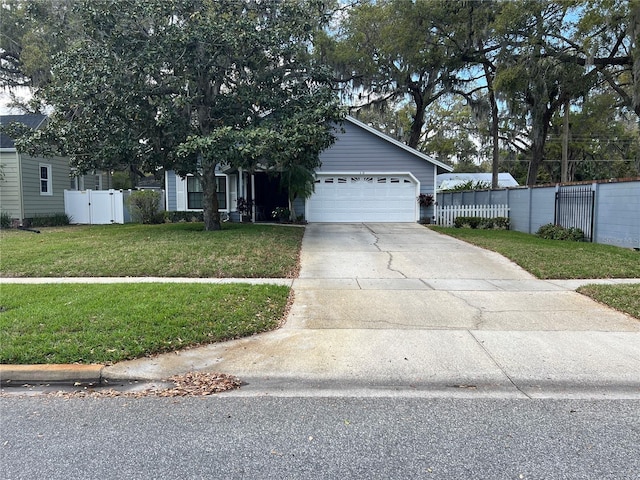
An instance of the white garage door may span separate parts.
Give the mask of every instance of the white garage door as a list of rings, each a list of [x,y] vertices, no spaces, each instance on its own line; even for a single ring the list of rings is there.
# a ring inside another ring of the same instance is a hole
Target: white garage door
[[[318,176],[315,185],[315,192],[307,202],[306,219],[311,222],[416,222],[417,196],[417,185],[415,180],[408,175],[333,175],[323,174]]]

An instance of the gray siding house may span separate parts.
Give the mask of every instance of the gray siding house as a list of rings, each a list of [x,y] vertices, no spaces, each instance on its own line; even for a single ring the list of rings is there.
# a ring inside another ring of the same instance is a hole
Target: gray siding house
[[[431,219],[434,207],[420,208],[417,200],[420,193],[436,196],[435,186],[437,173],[451,172],[452,168],[390,137],[351,117],[347,117],[336,135],[336,143],[320,154],[321,166],[316,172],[315,192],[308,200],[298,199],[294,206],[297,214],[310,222],[415,222],[425,217]],[[279,187],[279,178],[264,172],[246,172],[221,168],[218,174],[218,194],[221,211],[234,215],[238,198],[248,199],[253,203],[253,221],[271,220],[271,213],[277,207],[287,207],[287,195]],[[201,209],[202,192],[196,177],[181,178],[172,171],[168,171],[165,178],[166,208],[170,211],[197,211]]]
[[[28,219],[38,216],[44,216],[65,212],[64,197],[64,189],[69,187],[69,179],[70,171],[68,159],[57,157],[51,158],[33,157],[17,152],[13,140],[0,132],[0,210],[10,215],[14,222],[21,225]],[[23,123],[31,128],[37,129],[47,120],[45,115],[7,115],[0,117],[0,125],[6,125],[13,122]]]

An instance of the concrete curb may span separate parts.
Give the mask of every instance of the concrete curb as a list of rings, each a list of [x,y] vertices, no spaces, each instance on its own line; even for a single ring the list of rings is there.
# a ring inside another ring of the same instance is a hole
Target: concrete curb
[[[102,380],[102,372],[105,365],[97,364],[90,365],[72,364],[36,364],[34,365],[0,365],[0,384],[3,386],[13,385],[21,383],[51,383],[74,384],[78,383],[85,384],[100,384]]]

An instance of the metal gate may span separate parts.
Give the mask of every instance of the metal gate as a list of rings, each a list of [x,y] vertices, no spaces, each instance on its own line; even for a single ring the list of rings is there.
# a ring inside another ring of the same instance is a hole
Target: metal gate
[[[591,185],[586,186],[575,186],[559,187],[555,195],[555,212],[554,223],[566,228],[575,227],[579,228],[584,232],[585,240],[593,241],[594,205],[595,193]]]

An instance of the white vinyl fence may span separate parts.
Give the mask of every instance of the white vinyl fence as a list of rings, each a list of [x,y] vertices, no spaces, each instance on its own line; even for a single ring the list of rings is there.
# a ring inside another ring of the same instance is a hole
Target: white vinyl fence
[[[449,205],[447,206],[438,206],[436,212],[436,225],[447,227],[454,226],[454,222],[457,217],[479,217],[484,218],[509,217],[509,209],[507,205]]]
[[[103,224],[124,223],[125,219],[124,199],[122,190],[109,190],[97,191],[89,190],[75,191],[67,190],[64,191],[65,212],[71,219],[71,223],[76,224]]]

